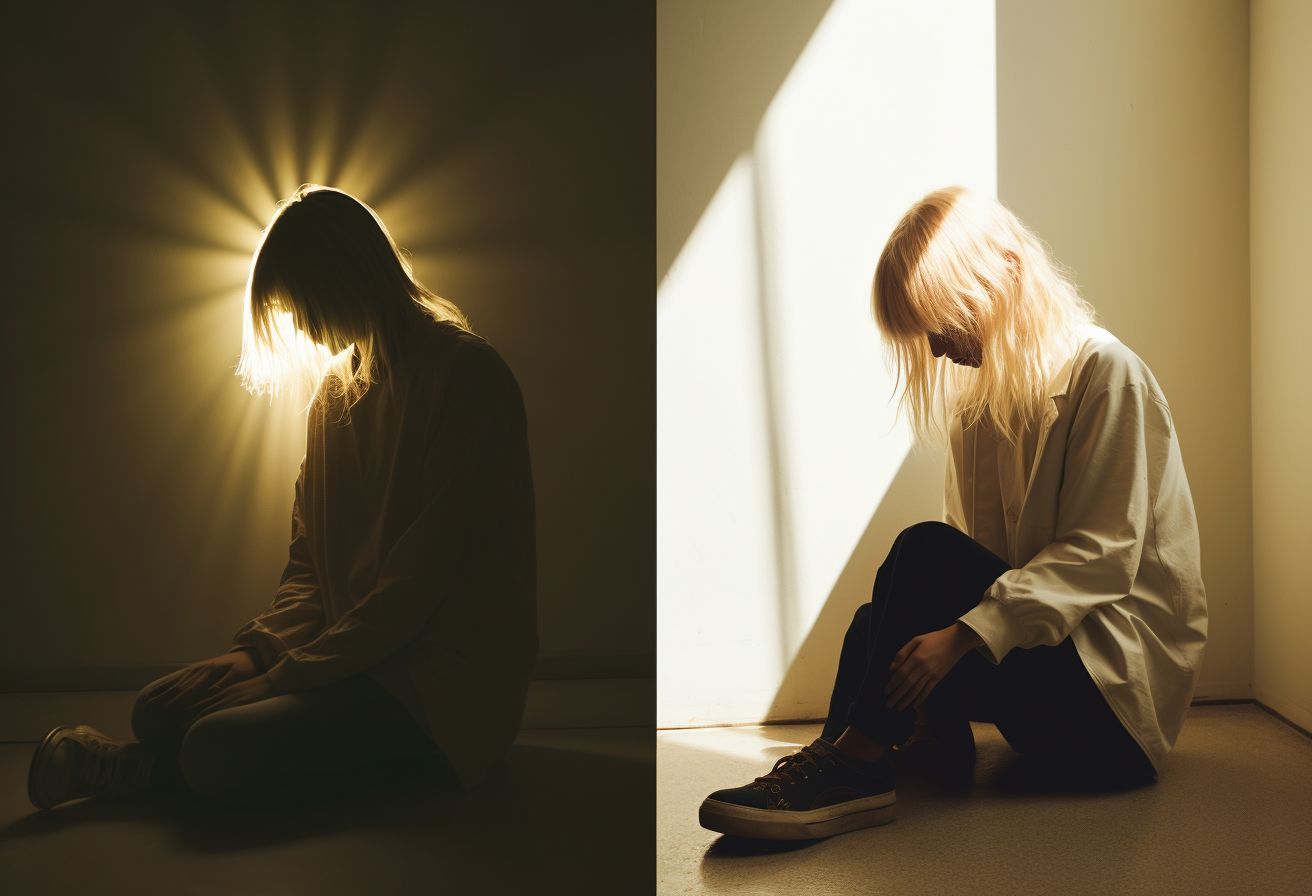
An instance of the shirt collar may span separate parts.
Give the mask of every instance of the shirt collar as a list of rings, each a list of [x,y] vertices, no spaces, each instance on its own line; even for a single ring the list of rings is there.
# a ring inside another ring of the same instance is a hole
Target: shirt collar
[[[1085,347],[1089,341],[1101,328],[1093,324],[1082,324],[1077,329],[1076,348],[1050,379],[1047,394],[1050,399],[1064,396],[1068,393],[1077,362],[1084,353]]]

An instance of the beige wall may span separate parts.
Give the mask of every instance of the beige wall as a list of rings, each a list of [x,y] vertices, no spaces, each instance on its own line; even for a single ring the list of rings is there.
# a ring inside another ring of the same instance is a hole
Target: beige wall
[[[1000,0],[998,7],[999,198],[1042,236],[1074,271],[1083,295],[1095,305],[1104,324],[1148,363],[1165,391],[1175,420],[1199,519],[1204,581],[1208,592],[1209,638],[1196,697],[1251,697],[1253,651],[1248,224],[1248,9],[1242,0],[1219,2],[1117,0],[1113,2]]]
[[[1308,269],[1312,199],[1312,111],[1308,90],[1312,82],[1312,60],[1307,51],[1312,39],[1312,5],[1301,0],[1255,0],[1252,6],[1251,47],[1252,61],[1250,150],[1251,154],[1252,366],[1254,605],[1254,686],[1256,698],[1306,729],[1312,729],[1312,653],[1307,642],[1312,630],[1312,603],[1307,568],[1312,532],[1312,471],[1307,460],[1312,434],[1312,375],[1309,366],[1308,334],[1312,332],[1312,296]]]
[[[526,398],[538,504],[540,639],[543,653],[579,657],[583,673],[606,674],[614,665],[587,666],[593,657],[635,658],[618,674],[649,674],[654,649],[653,578],[654,367],[650,307],[653,230],[653,46],[651,10],[629,4],[539,6],[500,1],[453,15],[447,4],[331,5],[309,19],[290,4],[161,4],[80,9],[76,22],[38,4],[7,10],[4,74],[11,120],[23,124],[3,141],[5,295],[0,303],[8,370],[0,464],[4,469],[0,653],[0,682],[95,685],[68,670],[99,669],[121,687],[130,677],[112,670],[184,662],[226,650],[232,633],[270,602],[286,556],[292,488],[304,447],[304,416],[244,394],[232,371],[240,345],[242,282],[259,227],[300,181],[325,180],[376,206],[427,285],[458,302],[516,372]]]

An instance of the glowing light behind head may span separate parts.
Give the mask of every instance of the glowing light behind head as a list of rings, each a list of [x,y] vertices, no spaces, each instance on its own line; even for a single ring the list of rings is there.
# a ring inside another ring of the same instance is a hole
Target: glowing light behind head
[[[286,558],[286,517],[292,482],[305,450],[305,410],[325,371],[348,354],[317,345],[296,327],[290,311],[272,315],[269,350],[242,355],[254,336],[248,293],[251,267],[280,201],[306,183],[331,184],[357,197],[373,197],[371,186],[397,176],[394,167],[405,161],[395,145],[385,153],[356,133],[366,121],[378,127],[381,111],[401,105],[393,96],[405,92],[404,73],[389,65],[374,73],[365,92],[350,95],[344,84],[350,73],[331,66],[319,74],[311,100],[291,95],[289,74],[279,69],[276,23],[242,32],[252,54],[273,64],[254,92],[230,68],[205,66],[212,44],[190,17],[178,14],[157,25],[159,53],[205,127],[203,140],[167,129],[168,109],[157,108],[139,123],[128,100],[113,110],[79,104],[64,110],[65,120],[94,124],[97,140],[124,176],[122,201],[141,217],[141,226],[122,233],[118,263],[155,289],[141,291],[141,314],[150,324],[131,345],[134,358],[153,358],[154,375],[138,382],[152,436],[138,448],[139,471],[131,474],[177,502],[177,526],[192,527],[195,552],[159,573],[187,598],[182,605],[195,630],[204,630],[205,618],[231,612],[231,605],[215,598],[213,582],[264,583]],[[350,46],[349,16],[325,13],[325,41]],[[403,146],[415,139],[408,117],[386,123],[390,141]],[[401,242],[414,239],[410,228],[427,220],[417,216],[392,223]],[[158,472],[181,465],[194,471],[186,488]],[[243,381],[268,383],[256,399],[243,388]],[[173,200],[143,203],[142,194]],[[212,628],[230,624],[225,615]]]
[[[298,327],[294,314],[289,310],[276,311],[265,318],[261,332],[257,332],[251,293],[256,263],[272,225],[260,233],[259,243],[252,254],[242,298],[242,327],[241,354],[235,369],[238,377],[247,390],[258,396],[266,396],[271,400],[285,397],[299,404],[308,405],[324,375],[335,363],[347,358],[354,347],[348,346],[336,354],[328,347],[315,341],[302,329]]]
[[[275,313],[270,320],[267,340],[257,339],[250,303],[245,301],[243,311],[242,352],[235,371],[245,387],[255,395],[267,396],[270,400],[285,397],[297,402],[309,400],[325,374],[340,356],[349,356],[351,346],[335,356],[328,347],[315,342],[296,327],[292,313],[284,311]]]

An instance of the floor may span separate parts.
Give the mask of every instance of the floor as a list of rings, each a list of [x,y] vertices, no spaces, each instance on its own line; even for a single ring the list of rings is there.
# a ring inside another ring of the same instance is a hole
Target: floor
[[[15,743],[14,731],[81,720],[120,738],[129,736],[125,723],[132,693],[88,700],[8,699],[1,709],[0,757],[0,891],[28,895],[77,893],[218,894],[454,893],[650,893],[654,877],[653,740],[650,728],[531,730],[522,733],[510,757],[507,778],[474,794],[455,796],[422,786],[376,788],[325,807],[272,813],[217,809],[182,798],[147,797],[115,802],[82,800],[39,814],[26,801],[26,777],[33,743]]]
[[[1301,894],[1312,894],[1312,739],[1253,704],[1195,706],[1155,786],[1117,793],[1085,794],[1035,792],[1005,741],[992,725],[974,723],[979,759],[974,793],[958,797],[937,791],[930,779],[899,779],[896,822],[808,844],[771,844],[720,836],[697,826],[697,807],[710,790],[743,784],[768,771],[774,760],[818,736],[818,724],[663,731],[658,733],[657,856],[658,893],[679,894],[914,894],[1155,894]]]

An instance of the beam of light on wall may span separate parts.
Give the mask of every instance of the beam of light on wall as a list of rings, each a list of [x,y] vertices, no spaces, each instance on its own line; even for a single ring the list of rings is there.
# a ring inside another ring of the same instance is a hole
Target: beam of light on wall
[[[296,130],[286,80],[273,65],[254,109],[224,89],[199,64],[200,48],[180,23],[168,51],[179,55],[178,73],[206,125],[205,140],[165,154],[158,134],[135,130],[123,116],[99,118],[122,144],[115,156],[134,160],[139,191],[131,205],[142,218],[142,226],[116,240],[117,263],[129,278],[144,285],[140,308],[119,310],[120,330],[127,315],[138,319],[134,329],[111,348],[127,366],[147,366],[149,373],[133,385],[149,432],[141,438],[140,469],[125,476],[142,484],[137,497],[194,534],[194,551],[160,577],[170,579],[180,595],[180,612],[186,632],[231,628],[232,599],[257,609],[273,591],[280,556],[284,557],[292,486],[305,446],[305,395],[253,396],[243,389],[235,368],[248,322],[243,294],[251,257],[278,203],[305,182],[328,182],[368,202],[370,185],[403,175],[387,168],[394,156],[380,152],[372,139],[334,143],[340,133],[337,105],[331,97],[313,104],[307,129]],[[373,108],[363,113],[376,128],[396,103],[387,99],[393,85],[381,78]],[[245,592],[217,602],[228,582],[265,584],[255,600]],[[290,344],[313,350],[284,317],[282,329]],[[98,120],[94,110],[79,110],[70,120]],[[403,125],[389,130],[392,142],[405,142]],[[175,649],[179,658],[194,651],[183,640]],[[387,222],[403,246],[408,232]]]
[[[840,619],[868,599],[874,568],[858,587],[835,585],[877,510],[903,525],[940,515],[941,479],[925,485],[923,500],[897,508],[884,501],[912,443],[889,400],[893,387],[869,305],[869,283],[881,248],[896,221],[911,203],[935,187],[957,182],[992,194],[996,191],[993,1],[913,4],[836,0],[763,116],[754,144],[729,173],[658,290],[658,604],[659,662],[658,725],[673,726],[754,721],[767,717],[815,718],[826,710],[835,665],[795,670],[796,652],[828,608]],[[824,633],[836,661],[842,629]],[[774,699],[787,678],[790,703],[781,711]]]
[[[750,160],[744,158],[732,167],[661,286],[657,316],[657,495],[659,700],[686,707],[696,694],[696,718],[734,712],[735,702],[719,695],[721,683],[705,681],[707,668],[726,672],[736,688],[751,689],[737,700],[768,701],[781,670],[778,652],[770,647],[776,639],[777,619],[771,616],[771,597],[780,591],[772,559],[775,548],[775,513],[771,497],[772,471],[766,436],[768,410],[759,375],[763,365]],[[707,656],[723,638],[736,645],[732,671]]]

